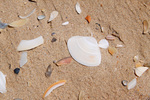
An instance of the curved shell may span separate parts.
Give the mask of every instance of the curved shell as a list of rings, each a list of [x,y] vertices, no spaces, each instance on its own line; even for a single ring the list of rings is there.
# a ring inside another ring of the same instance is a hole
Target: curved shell
[[[67,43],[68,49],[71,55],[75,60],[81,64],[82,64],[86,66],[98,66],[101,62],[101,55],[100,50],[97,43],[96,39],[93,37],[76,36],[75,36],[74,36],[70,38]]]

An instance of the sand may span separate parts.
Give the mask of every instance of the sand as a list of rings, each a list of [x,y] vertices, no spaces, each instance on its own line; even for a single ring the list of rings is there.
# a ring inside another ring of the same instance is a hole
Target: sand
[[[11,100],[15,98],[20,98],[24,100],[42,100],[42,96],[45,90],[52,84],[59,80],[67,80],[65,85],[56,89],[48,96],[44,100],[78,100],[78,96],[81,90],[84,93],[83,100],[150,100],[150,70],[146,71],[141,77],[137,79],[137,84],[134,89],[129,90],[121,84],[121,80],[126,80],[130,81],[137,76],[134,75],[135,62],[133,62],[133,58],[135,55],[139,55],[140,60],[144,62],[150,62],[150,34],[142,34],[143,30],[143,26],[142,22],[145,20],[149,20],[150,12],[150,6],[148,0],[79,0],[82,12],[79,16],[75,10],[75,5],[77,2],[77,0],[35,0],[38,2],[31,2],[27,0],[1,0],[0,5],[0,17],[2,21],[6,23],[10,23],[19,19],[18,15],[25,16],[31,12],[36,7],[36,12],[29,17],[29,22],[25,25],[21,27],[15,28],[7,28],[3,30],[0,34],[0,70],[6,75],[7,85],[7,93],[3,94],[0,94],[0,100]],[[70,55],[68,51],[66,43],[68,39],[72,36],[90,36],[92,31],[94,37],[98,41],[104,38],[109,34],[113,33],[118,35],[122,41],[121,41],[116,37],[114,41],[109,41],[110,46],[114,47],[118,44],[121,44],[125,47],[121,48],[117,48],[117,53],[112,56],[107,52],[109,51],[101,48],[102,60],[100,65],[96,67],[87,67],[80,64],[74,60],[69,64],[60,66],[56,66],[53,62],[55,60],[59,60]],[[27,40],[35,38],[42,35],[45,41],[43,45],[28,51],[28,61],[21,69],[18,75],[14,74],[13,70],[19,67],[19,63],[21,52],[17,52],[17,47],[21,40]],[[52,23],[47,23],[51,12],[57,10],[59,14],[56,19],[53,20]],[[51,77],[47,78],[45,75],[46,70],[49,64],[51,64],[53,71]],[[37,20],[37,16],[42,15],[41,9],[44,9],[44,13],[46,18],[40,21]],[[92,19],[89,25],[85,18],[88,15],[90,15]],[[101,31],[96,23],[98,23],[104,28],[104,32]],[[61,24],[69,20],[69,24],[66,26],[62,26]],[[54,36],[58,40],[52,43],[51,41]],[[50,35],[54,32],[57,33],[52,36]]]

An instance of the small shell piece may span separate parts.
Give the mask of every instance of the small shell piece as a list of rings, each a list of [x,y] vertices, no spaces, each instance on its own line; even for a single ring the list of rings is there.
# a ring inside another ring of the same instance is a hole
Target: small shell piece
[[[139,67],[143,66],[142,65],[139,61],[137,64],[136,62],[136,68]]]
[[[4,77],[6,77],[0,70],[0,92],[2,93],[6,93],[7,92],[6,87],[6,78]]]
[[[137,55],[135,56],[134,56],[133,60],[134,62],[138,62],[139,60],[139,56]]]
[[[139,67],[135,68],[135,74],[139,77],[149,68],[147,67]]]
[[[107,35],[106,38],[108,40],[113,40],[111,41],[115,40],[115,37],[111,35]]]
[[[109,43],[106,39],[102,39],[101,41],[100,39],[98,46],[99,44],[99,47],[106,49],[109,47]]]
[[[82,12],[80,6],[80,5],[77,1],[76,6],[77,7],[75,7],[78,14],[80,14]]]
[[[51,66],[50,64],[47,68],[47,71],[46,69],[45,75],[46,77],[50,77],[52,72]]]
[[[43,98],[44,98],[50,94],[54,89],[65,84],[66,82],[66,80],[61,80],[49,86],[45,92],[43,96]]]
[[[27,63],[27,52],[22,52],[20,62],[20,67],[21,67],[25,64]]]
[[[40,17],[39,15],[37,19],[40,20],[44,19],[46,17],[44,15],[40,15]]]
[[[22,19],[24,19],[32,15],[36,10],[36,8],[33,10],[31,10],[33,11],[26,16],[18,16]]]
[[[80,91],[79,98],[78,100],[83,100],[83,95],[84,95],[83,91]]]
[[[19,51],[28,50],[36,47],[44,43],[44,40],[42,36],[40,36],[36,38],[31,40],[22,40],[19,45],[18,44],[17,51]]]
[[[128,83],[127,88],[129,90],[135,87],[137,82],[135,77],[133,80]]]
[[[144,20],[143,23],[143,31],[144,33],[148,33],[149,29],[147,28],[149,28],[149,24],[148,24],[147,20]]]
[[[76,36],[71,37],[68,41],[67,44],[67,45],[69,52],[73,58],[74,59],[79,63],[83,65],[91,67],[94,66],[98,66],[101,62],[101,53],[96,40],[94,37],[77,36]]]
[[[63,25],[68,25],[70,23],[67,21],[63,23],[61,24]]]
[[[3,29],[9,25],[6,23],[2,23],[0,20],[0,29]]]
[[[87,15],[85,19],[88,21],[89,24],[91,21],[91,16]]]
[[[117,51],[117,49],[113,47],[109,47],[108,50],[108,52],[112,55],[114,55]]]
[[[122,45],[117,44],[116,47],[116,48],[120,48],[124,46]]]
[[[53,11],[50,16],[50,19],[47,21],[49,22],[56,18],[58,14],[58,11]]]
[[[62,59],[57,62],[56,63],[57,66],[59,66],[63,65],[68,64],[72,61],[72,57],[66,57]]]
[[[127,86],[128,82],[129,81],[124,80],[121,82],[123,86]]]
[[[10,27],[20,27],[24,25],[28,22],[28,19],[21,19],[17,21],[15,21],[9,24]]]

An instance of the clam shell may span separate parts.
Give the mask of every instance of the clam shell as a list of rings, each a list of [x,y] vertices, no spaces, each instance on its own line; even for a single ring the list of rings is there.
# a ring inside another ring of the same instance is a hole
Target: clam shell
[[[90,37],[78,36],[74,36],[70,38],[67,43],[68,49],[71,55],[77,62],[86,66],[98,66],[101,62],[101,53],[96,40],[94,37]]]
[[[144,20],[143,23],[143,31],[144,33],[148,33],[149,24],[148,24],[147,20]]]

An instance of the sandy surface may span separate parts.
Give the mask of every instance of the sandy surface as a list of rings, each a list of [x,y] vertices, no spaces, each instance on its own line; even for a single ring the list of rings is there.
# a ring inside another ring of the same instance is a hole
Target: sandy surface
[[[67,83],[63,86],[58,88],[51,93],[45,100],[78,100],[78,96],[81,90],[84,92],[84,100],[150,100],[150,70],[146,71],[140,78],[138,78],[136,87],[130,90],[120,84],[122,80],[126,80],[130,81],[135,77],[133,68],[135,67],[135,63],[133,61],[133,57],[138,54],[140,59],[145,62],[150,62],[150,35],[148,34],[142,35],[143,28],[142,24],[143,20],[149,20],[150,12],[150,7],[148,4],[147,0],[79,0],[82,12],[79,16],[76,12],[75,9],[76,0],[37,0],[37,3],[26,0],[1,0],[0,5],[0,17],[2,21],[6,23],[10,23],[19,19],[18,15],[24,16],[31,12],[36,7],[36,12],[28,18],[30,21],[25,25],[21,27],[17,28],[7,28],[0,33],[0,70],[6,75],[7,85],[7,93],[3,94],[0,94],[0,100],[11,100],[15,98],[20,98],[24,100],[42,100],[42,96],[45,90],[53,83],[59,80],[67,80]],[[109,41],[110,46],[116,46],[116,44],[121,44],[125,46],[122,48],[117,48],[117,53],[112,56],[107,52],[109,51],[101,48],[102,60],[100,65],[96,67],[87,67],[80,64],[73,60],[70,64],[57,67],[53,62],[54,60],[58,60],[65,57],[70,56],[66,45],[66,41],[72,36],[80,35],[81,36],[90,36],[90,32],[93,32],[95,37],[97,41],[104,38],[109,34],[113,34],[113,29],[117,32],[124,43],[123,43],[117,38],[113,41]],[[20,72],[18,75],[14,74],[13,70],[19,66],[20,54],[16,49],[21,40],[26,40],[35,38],[42,35],[45,41],[44,44],[34,49],[27,51],[28,55],[28,62],[22,67]],[[51,24],[46,22],[49,19],[50,13],[56,9],[59,13],[56,19],[53,20]],[[52,74],[50,78],[45,78],[45,72],[49,64],[53,65],[52,66],[53,70]],[[37,20],[37,16],[41,15],[41,9],[45,9],[46,18],[40,21]],[[88,24],[85,18],[88,15],[92,17],[91,23]],[[104,28],[104,32],[102,33],[98,26],[94,23],[98,23]],[[69,25],[65,26],[60,25],[66,21],[70,21]],[[53,37],[57,38],[57,42],[51,43],[51,41]],[[53,36],[51,36],[52,31],[53,32],[57,33]],[[11,68],[9,68],[9,64],[11,64]]]

